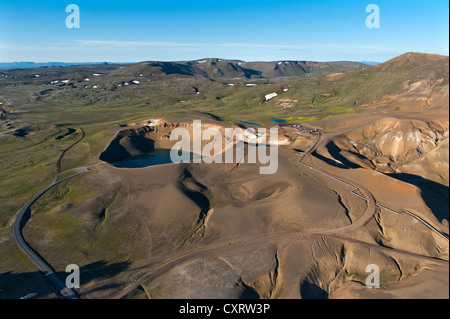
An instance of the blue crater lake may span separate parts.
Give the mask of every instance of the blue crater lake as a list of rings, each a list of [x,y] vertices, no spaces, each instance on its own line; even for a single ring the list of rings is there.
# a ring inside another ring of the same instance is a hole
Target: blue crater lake
[[[153,151],[132,156],[119,161],[111,162],[114,166],[122,168],[143,168],[151,166],[167,164],[178,163],[182,161],[182,159],[173,161],[170,157],[171,149],[155,149]],[[194,153],[190,153],[189,157],[189,161],[192,161]]]

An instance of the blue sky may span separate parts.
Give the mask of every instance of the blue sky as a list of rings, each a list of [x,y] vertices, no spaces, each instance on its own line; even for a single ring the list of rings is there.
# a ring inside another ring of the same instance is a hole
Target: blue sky
[[[144,0],[123,1],[49,0],[0,0],[0,62],[28,61],[39,62],[133,62],[153,60],[169,61],[190,60],[211,57],[252,61],[295,60],[334,61],[338,60],[367,61],[384,61],[409,51],[448,55],[449,39],[449,3],[445,0],[418,1],[414,0],[347,0],[333,1],[319,0],[301,1],[230,0],[222,1],[208,0],[184,1],[168,0],[164,1]],[[380,29],[370,29],[366,27],[366,6],[373,3],[380,7]],[[68,15],[65,11],[68,4],[77,4],[80,9],[80,29],[67,29],[65,22]]]

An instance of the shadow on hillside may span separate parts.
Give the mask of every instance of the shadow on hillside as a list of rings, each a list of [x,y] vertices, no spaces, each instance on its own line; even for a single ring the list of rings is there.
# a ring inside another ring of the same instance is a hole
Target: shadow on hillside
[[[311,154],[316,157],[316,158],[328,164],[339,168],[348,169],[356,169],[362,167],[358,164],[348,160],[348,159],[339,153],[342,151],[334,142],[329,142],[326,146],[328,153],[332,156],[333,160],[317,153],[316,151]],[[365,157],[359,154],[351,152],[353,154],[358,157],[362,159],[366,159]]]
[[[315,152],[314,151],[313,156],[329,165],[343,169],[352,169],[361,168],[361,166],[346,159],[346,158],[339,154],[336,154],[339,156],[334,156],[332,157],[339,161],[343,164],[338,163],[334,160],[328,158]]]
[[[242,293],[240,294],[239,299],[260,299],[260,297],[256,290],[254,288],[247,285],[241,280],[235,284],[240,287],[242,289]]]
[[[331,142],[326,145],[326,147],[330,155],[335,159],[341,162],[345,165],[345,167],[353,169],[356,168],[361,168],[361,166],[360,165],[348,160],[348,159],[339,153],[342,151],[334,142]],[[359,154],[354,152],[349,152],[362,160],[366,160],[368,159]]]
[[[305,281],[302,282],[300,289],[300,293],[302,297],[302,299],[328,299],[328,293],[320,287],[314,283],[305,280]]]
[[[57,298],[48,281],[43,276],[40,271],[16,273],[9,271],[0,274],[0,299],[18,299],[28,295],[28,297],[33,299],[40,298]],[[131,263],[127,261],[123,262],[109,264],[105,261],[99,261],[80,267],[80,283],[81,287],[89,283],[94,280],[105,280],[113,277],[129,268]],[[115,284],[109,284],[104,286],[95,288],[93,291],[97,291],[114,288],[118,285]],[[62,272],[57,272],[61,279],[65,280],[70,273]]]
[[[445,218],[448,222],[449,218],[449,187],[427,179],[417,175],[402,173],[398,173],[396,174],[386,174],[389,176],[402,181],[416,186],[420,188],[420,192],[423,199],[426,204],[441,223]]]
[[[430,209],[439,221],[441,222],[445,219],[449,222],[449,204],[448,200],[449,196],[449,187],[427,179],[417,175],[402,173],[395,173],[391,174],[384,174],[388,176],[407,183],[411,184],[420,188],[420,194],[425,203]],[[361,168],[361,166],[349,161],[344,157],[334,153],[329,153],[337,160],[343,163],[341,164],[314,152],[314,155],[317,159],[321,160],[329,165],[343,169],[350,169]]]
[[[211,208],[211,203],[207,196],[206,196],[201,192],[207,190],[207,187],[196,181],[191,174],[188,169],[184,169],[183,173],[184,177],[179,184],[181,191],[199,207],[201,211],[198,219],[197,224],[201,223],[206,217],[208,212]],[[192,189],[189,187],[189,183],[186,183],[186,180],[188,180],[198,189]]]
[[[420,188],[420,194],[425,203],[441,223],[444,219],[449,220],[449,204],[448,200],[449,196],[449,190],[448,186],[443,185],[417,175],[402,173],[395,173],[391,174],[386,174],[386,175]],[[350,169],[361,168],[361,166],[350,161],[340,154],[341,149],[332,142],[329,142],[326,147],[331,156],[336,160],[343,164],[339,163],[315,152],[313,154],[316,158],[330,165],[344,169]],[[356,153],[351,153],[362,159],[367,159],[363,156]]]
[[[445,219],[449,222],[449,187],[417,175],[402,173],[395,173],[391,174],[384,174],[401,181],[411,184],[420,188],[421,197],[436,217],[441,222]],[[333,160],[314,152],[313,155],[318,159],[332,166],[344,169],[352,169],[361,168],[361,166],[350,161],[340,154],[340,148],[336,146],[332,141],[326,146],[329,153],[334,159],[341,162],[341,164]],[[362,159],[367,159],[359,154],[352,153]]]

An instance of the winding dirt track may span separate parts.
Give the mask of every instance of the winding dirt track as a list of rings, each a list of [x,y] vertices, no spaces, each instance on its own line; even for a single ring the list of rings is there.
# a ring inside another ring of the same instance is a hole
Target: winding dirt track
[[[42,190],[26,203],[18,213],[15,218],[13,226],[13,235],[17,244],[24,254],[34,263],[49,282],[51,286],[59,298],[70,299],[78,299],[78,294],[74,289],[66,287],[65,281],[59,277],[59,276],[46,260],[35,251],[26,241],[23,235],[22,230],[29,219],[31,215],[30,208],[37,200],[49,190],[63,182],[77,176],[85,173],[90,170],[86,168],[72,175],[57,181],[61,172],[61,161],[68,150],[80,142],[85,136],[84,130],[81,127],[82,135],[80,139],[63,151],[58,160],[56,165],[57,169],[55,178],[50,185]]]
[[[151,248],[152,248],[151,244],[153,239],[152,238],[150,230],[148,225],[139,213],[139,212],[134,201],[131,191],[131,189],[125,178],[117,171],[115,172],[118,174],[125,186],[129,203],[130,203],[131,210],[133,214],[138,220],[144,231],[147,238],[148,246],[147,258],[148,260],[151,256]]]
[[[311,149],[304,154],[299,163],[340,181],[354,188],[351,193],[367,201],[367,207],[365,212],[355,221],[351,224],[343,227],[332,229],[298,233],[284,234],[254,239],[241,242],[233,243],[223,246],[189,252],[183,255],[174,258],[168,261],[158,261],[162,263],[151,270],[151,271],[133,283],[116,292],[109,295],[108,298],[115,299],[119,299],[125,297],[144,283],[155,278],[174,267],[190,259],[212,255],[221,252],[246,246],[269,242],[276,240],[287,239],[310,239],[324,237],[329,237],[338,240],[352,242],[367,248],[392,253],[397,253],[424,260],[432,261],[439,264],[449,265],[447,261],[397,249],[393,249],[372,244],[351,238],[340,236],[340,235],[354,230],[367,224],[374,216],[377,211],[377,205],[374,196],[364,187],[344,178],[336,176],[315,167],[312,159],[312,155],[320,145],[326,142],[327,138],[321,138],[327,133],[318,130],[318,139]],[[302,162],[305,158],[307,163]]]
[[[82,135],[79,140],[78,140],[70,146],[64,150],[63,151],[60,156],[56,164],[56,175],[54,180],[56,181],[61,173],[61,162],[64,156],[67,152],[68,151],[80,142],[85,136],[86,135],[84,130],[80,126],[80,129],[82,133]]]
[[[343,227],[327,230],[321,231],[320,234],[326,236],[354,230],[367,224],[374,216],[377,210],[376,202],[374,196],[365,188],[359,185],[354,182],[327,172],[321,170],[314,166],[312,158],[312,154],[316,151],[318,147],[327,141],[327,138],[322,138],[322,135],[327,134],[324,132],[319,130],[319,136],[318,140],[315,144],[305,155],[299,162],[299,163],[317,171],[327,176],[342,182],[354,188],[351,192],[355,195],[361,198],[367,202],[367,207],[365,212],[355,221],[351,224]],[[302,162],[305,158],[308,164]],[[360,194],[356,193],[359,192]]]

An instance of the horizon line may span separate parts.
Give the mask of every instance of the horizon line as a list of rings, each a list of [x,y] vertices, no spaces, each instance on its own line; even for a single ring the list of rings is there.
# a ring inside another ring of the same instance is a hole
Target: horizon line
[[[388,61],[392,59],[392,58],[385,61],[356,60],[326,60],[322,61],[312,60],[290,59],[262,60],[256,60],[252,61],[237,59],[233,59],[213,57],[206,58],[202,58],[189,60],[154,60],[130,61],[91,61],[75,62],[53,61],[45,61],[41,62],[31,61],[26,61],[0,62],[0,64],[19,64],[23,63],[36,64],[66,64],[67,66],[72,65],[81,65],[104,64],[135,64],[149,62],[166,62],[173,63],[188,62],[192,62],[206,60],[215,60],[235,61],[247,63],[264,63],[284,61],[295,62],[314,62],[321,63],[342,62],[346,62],[361,63],[365,64],[372,63],[380,64]],[[428,53],[416,52],[408,51],[395,57],[410,53],[417,53],[427,55],[437,55],[449,57],[449,55],[443,54]]]
[[[84,61],[80,62],[68,61],[6,61],[0,61],[0,64],[17,64],[21,63],[40,64],[50,64],[54,63],[69,64],[110,64],[135,64],[149,62],[170,62],[174,63],[185,62],[192,62],[206,60],[214,60],[233,61],[249,63],[263,63],[284,61],[289,62],[316,62],[320,63],[339,62],[349,62],[362,63],[366,62],[373,63],[382,63],[386,61],[357,60],[346,59],[334,60],[322,60],[294,59],[285,59],[263,60],[246,60],[227,58],[223,58],[210,57],[206,58],[202,58],[189,60],[152,60],[130,61]]]

